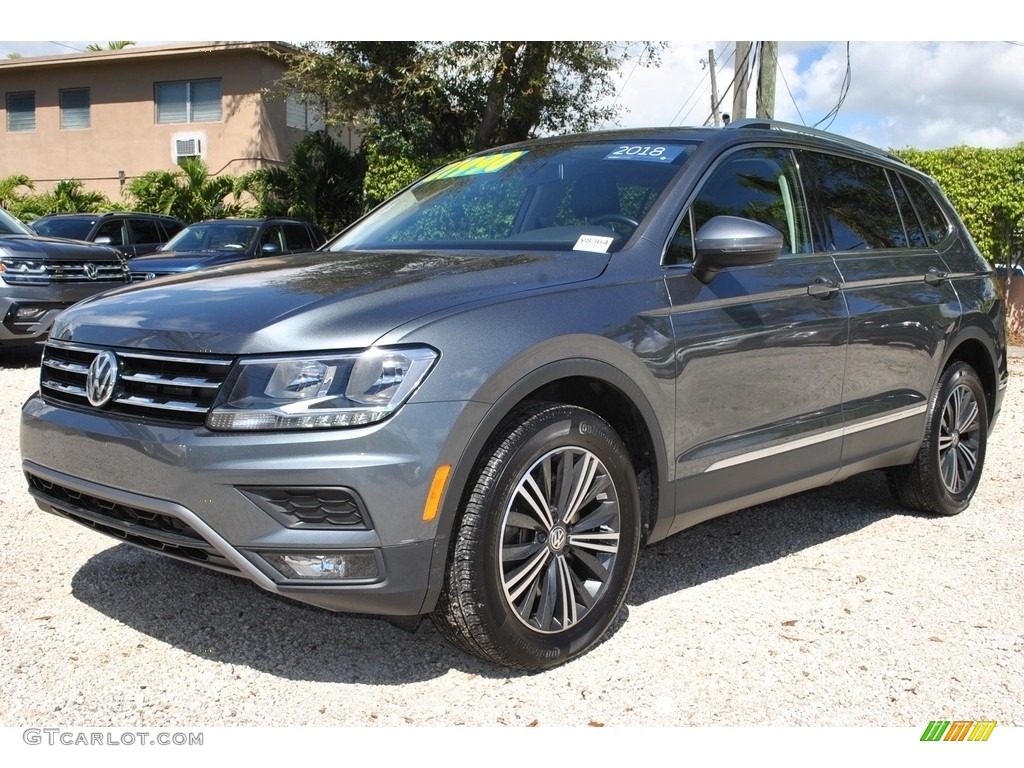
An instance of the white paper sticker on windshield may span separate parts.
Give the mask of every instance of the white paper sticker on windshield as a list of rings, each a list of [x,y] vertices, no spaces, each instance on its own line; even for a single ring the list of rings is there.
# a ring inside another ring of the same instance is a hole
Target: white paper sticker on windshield
[[[584,251],[600,253],[607,253],[609,248],[615,239],[614,237],[591,235],[581,235],[573,247],[573,251]]]

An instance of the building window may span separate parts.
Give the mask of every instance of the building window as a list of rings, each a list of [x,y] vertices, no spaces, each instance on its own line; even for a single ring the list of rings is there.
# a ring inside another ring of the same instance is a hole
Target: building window
[[[323,109],[303,102],[293,93],[288,96],[286,104],[286,126],[312,132],[324,129]]]
[[[6,96],[7,128],[8,132],[30,132],[36,129],[35,106],[35,91],[31,92],[9,93]]]
[[[88,88],[79,88],[77,89],[61,89],[60,94],[60,126],[62,130],[74,130],[87,129],[91,127],[90,112],[90,92]]]
[[[155,83],[156,123],[161,124],[170,124],[204,122],[220,122],[222,113],[221,102],[221,79],[210,80]]]

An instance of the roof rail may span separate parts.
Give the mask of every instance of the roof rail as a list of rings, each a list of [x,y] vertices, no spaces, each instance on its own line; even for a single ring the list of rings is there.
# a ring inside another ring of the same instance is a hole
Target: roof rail
[[[764,118],[747,118],[730,122],[724,128],[733,130],[740,129],[755,129],[774,130],[821,138],[873,153],[882,155],[891,159],[903,161],[888,151],[872,145],[812,127]]]

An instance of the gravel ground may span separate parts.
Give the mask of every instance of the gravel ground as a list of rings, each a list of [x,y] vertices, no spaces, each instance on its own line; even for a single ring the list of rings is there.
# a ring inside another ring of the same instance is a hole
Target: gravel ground
[[[38,353],[0,350],[0,443],[2,602],[0,609],[0,725],[25,727],[388,726],[510,725],[916,726],[938,719],[997,720],[1000,726],[1024,725],[1024,461],[1024,360],[1015,358],[1004,410],[990,442],[985,477],[969,511],[955,518],[903,514],[890,499],[880,472],[705,523],[643,551],[626,607],[606,641],[583,657],[545,674],[511,674],[450,649],[427,621],[413,634],[375,618],[333,614],[284,601],[245,582],[139,551],[39,511],[24,488],[16,431],[20,405],[36,386]]]

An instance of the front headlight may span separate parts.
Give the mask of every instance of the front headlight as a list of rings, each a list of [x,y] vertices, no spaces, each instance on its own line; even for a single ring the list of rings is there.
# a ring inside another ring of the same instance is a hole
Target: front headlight
[[[220,395],[207,417],[209,429],[231,431],[350,427],[368,425],[386,418],[402,405],[425,378],[438,356],[438,352],[426,347],[389,349],[371,349],[351,354],[298,356],[285,358],[253,358],[241,360],[225,382]]]
[[[7,283],[49,284],[50,280],[46,262],[8,256],[7,251],[0,247],[0,277]]]

